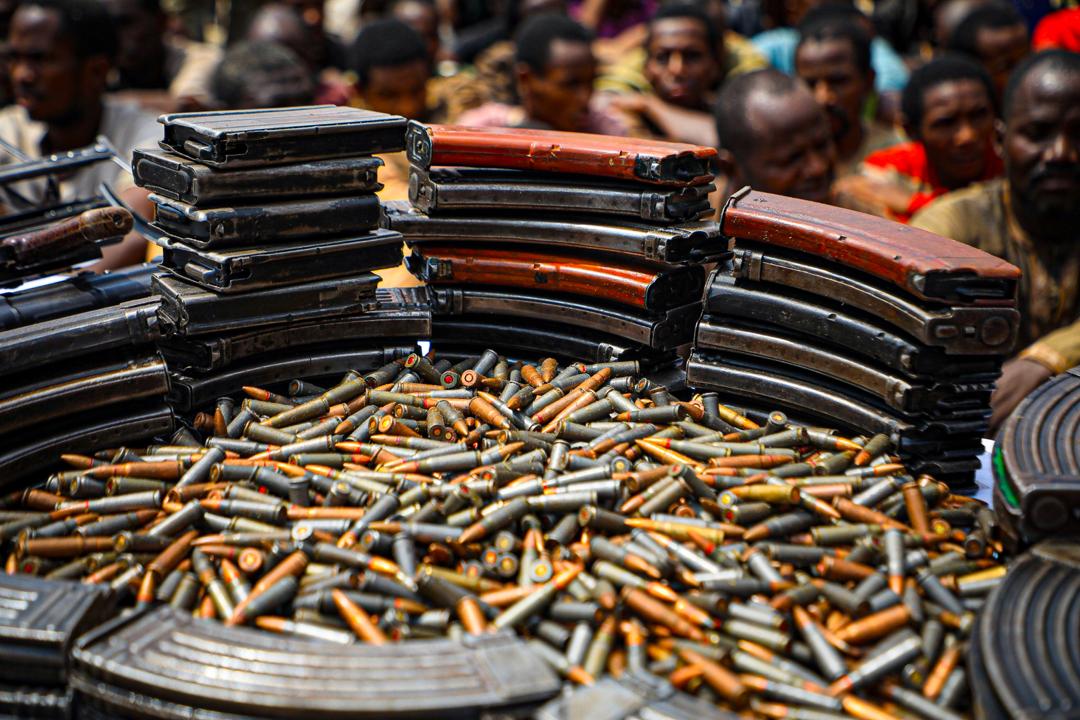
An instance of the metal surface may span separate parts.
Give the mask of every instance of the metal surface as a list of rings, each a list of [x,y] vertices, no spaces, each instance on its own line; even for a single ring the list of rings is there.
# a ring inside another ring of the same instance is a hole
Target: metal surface
[[[92,164],[107,161],[116,154],[103,136],[99,136],[94,144],[85,147],[50,155],[46,157],[0,166],[0,186],[47,175],[62,175]]]
[[[409,289],[378,290],[376,308],[356,317],[287,324],[254,330],[241,330],[225,335],[188,338],[176,336],[160,340],[159,345],[172,370],[202,373],[215,371],[250,357],[286,351],[291,348],[318,345],[332,347],[336,344],[365,340],[384,343],[429,337],[431,333],[431,308],[425,303],[414,302]]]
[[[716,188],[711,184],[686,188],[668,189],[628,182],[603,181],[579,176],[491,169],[438,168],[427,171],[413,166],[409,179],[409,199],[417,209],[430,214],[462,212],[515,211],[543,212],[557,211],[634,218],[651,222],[670,223],[694,221],[713,212],[707,196]]]
[[[668,683],[655,676],[628,671],[617,680],[607,675],[592,686],[575,688],[540,708],[534,716],[535,720],[627,720],[634,718],[648,718],[652,720],[734,720],[737,715],[720,709],[713,704],[678,691]]]
[[[160,299],[159,318],[164,332],[194,335],[245,329],[281,323],[328,318],[365,311],[373,306],[378,276],[369,273],[349,278],[319,281],[237,295],[221,295],[164,274],[154,275],[151,290]]]
[[[419,640],[391,646],[328,645],[239,628],[228,628],[164,607],[107,624],[81,639],[73,652],[72,683],[77,691],[129,717],[238,717],[315,718],[417,718],[426,717],[475,718],[486,712],[521,710],[549,699],[562,685],[553,671],[527,649],[524,642],[507,633],[461,640]]]
[[[964,407],[981,408],[988,405],[996,374],[963,377],[958,383],[938,382],[914,383],[869,364],[860,362],[836,350],[819,348],[805,341],[769,330],[742,326],[731,322],[703,324],[705,332],[698,335],[696,347],[706,350],[745,355],[771,360],[826,376],[873,395],[895,410],[906,413],[935,412],[951,412]]]
[[[463,316],[449,318],[433,317],[431,342],[435,346],[449,350],[463,345],[485,348],[495,346],[510,348],[523,354],[553,355],[560,358],[574,359],[591,363],[627,359],[641,352],[640,348],[635,348],[624,340],[607,334],[578,331],[565,325],[537,321],[524,326],[513,317],[489,316]]]
[[[272,385],[296,378],[321,378],[341,375],[350,370],[367,370],[379,367],[390,361],[407,355],[415,349],[412,344],[397,346],[384,346],[372,347],[369,342],[351,346],[338,343],[329,350],[306,349],[292,353],[274,353],[250,359],[247,363],[234,364],[205,376],[192,376],[182,373],[174,373],[171,377],[171,404],[178,410],[187,411],[202,407],[220,397],[234,391],[242,384]]]
[[[544,321],[563,322],[577,327],[611,334],[656,350],[669,349],[690,341],[701,306],[693,303],[661,313],[642,313],[563,296],[483,288],[433,288],[434,312],[455,315],[484,315],[495,314]]]
[[[9,330],[0,333],[0,375],[8,375],[49,363],[85,355],[92,355],[122,348],[149,344],[158,338],[157,325],[157,301],[148,298],[129,301],[112,307],[78,313]]]
[[[881,433],[897,439],[902,433],[911,429],[911,425],[888,413],[855,401],[844,395],[829,391],[819,384],[803,382],[776,374],[746,368],[695,353],[687,363],[687,382],[692,387],[722,391],[736,397],[745,396],[749,400],[785,407],[808,408],[815,414],[829,418],[845,427],[857,428],[866,433]]]
[[[148,407],[111,409],[104,418],[79,418],[77,422],[45,434],[39,431],[30,436],[24,434],[10,437],[10,443],[0,455],[0,487],[10,487],[54,464],[61,452],[80,452],[108,446],[122,445],[171,432],[174,426],[174,418],[171,408],[163,404],[155,404]]]
[[[102,365],[59,376],[51,375],[36,384],[22,384],[13,391],[0,391],[0,433],[5,433],[55,419],[74,416],[108,406],[144,398],[163,397],[169,390],[169,381],[164,362],[156,355],[129,360],[111,361]]]
[[[84,311],[118,304],[133,299],[146,297],[150,291],[150,277],[156,267],[152,262],[143,265],[97,275],[87,272],[49,284],[0,296],[0,330],[6,330],[57,318],[61,318]]]
[[[1027,544],[1052,534],[1073,533],[1080,506],[1080,368],[1075,368],[1045,383],[1029,395],[1008,418],[998,436],[993,458],[994,475],[998,491],[995,496],[995,509],[1014,543]]]
[[[201,209],[151,193],[150,198],[157,206],[154,226],[164,233],[201,249],[247,246],[256,243],[279,243],[308,238],[353,235],[378,227],[381,215],[379,199],[374,195],[366,195],[271,202],[254,205]]]
[[[464,237],[472,241],[508,244],[514,249],[526,244],[544,245],[553,248],[580,248],[673,263],[688,261],[702,262],[721,258],[728,254],[727,244],[720,235],[718,226],[711,222],[698,222],[669,227],[622,222],[617,225],[603,224],[587,217],[569,217],[559,220],[488,217],[480,218],[459,218],[429,217],[411,209],[407,202],[390,202],[385,204],[387,226],[402,233],[409,244],[431,242],[458,242]]]
[[[887,366],[911,374],[937,374],[943,372],[943,366],[954,363],[961,372],[967,362],[1000,362],[999,351],[967,338],[944,340],[929,337],[931,348],[894,331],[871,316],[823,303],[819,298],[801,295],[792,291],[780,291],[772,286],[756,285],[722,275],[715,275],[706,292],[705,308],[708,313],[779,327],[832,344],[846,352],[854,352],[882,363]],[[988,355],[996,357],[965,358],[964,355]]]
[[[732,196],[722,211],[721,222],[725,235],[736,239],[764,243],[803,253],[808,257],[829,260],[869,274],[921,298],[957,304],[992,304],[1010,306],[1014,302],[1020,270],[1010,264],[976,248],[916,228],[851,210],[743,188]]]
[[[826,262],[810,263],[792,254],[788,255],[769,249],[765,252],[745,247],[741,243],[732,264],[736,277],[767,284],[768,288],[792,288],[824,298],[845,308],[855,308],[930,345],[937,345],[954,338],[977,339],[990,351],[1007,354],[1015,343],[1020,314],[1015,309],[1003,307],[951,307],[935,303],[920,303],[916,298],[893,292],[849,269],[835,267]]]
[[[406,150],[410,163],[423,169],[438,166],[486,167],[568,173],[635,180],[670,185],[703,185],[712,181],[717,169],[716,149],[688,144],[581,133],[513,128],[471,128],[458,126],[426,125],[411,120],[406,133]]]
[[[177,275],[208,289],[226,293],[243,292],[275,286],[339,277],[344,273],[361,273],[398,266],[402,260],[402,237],[398,232],[376,229],[364,236],[321,240],[304,240],[281,244],[236,249],[200,250],[176,241],[168,241],[163,245],[162,265]]]
[[[0,574],[0,660],[0,682],[7,684],[30,684],[40,686],[64,685],[67,675],[67,655],[78,636],[109,618],[116,604],[107,586],[46,579],[27,575]]]
[[[162,147],[214,167],[228,168],[304,162],[312,160],[401,151],[404,147],[405,119],[355,108],[322,105],[304,107],[168,114],[158,119],[165,126]]]
[[[989,680],[989,687],[1009,717],[1024,720],[1048,717],[1073,717],[1080,709],[1080,652],[1076,640],[1080,627],[1080,557],[1074,542],[1051,542],[1038,546],[1014,564],[1009,574],[988,600],[983,613],[994,622],[980,622],[977,634],[972,637],[972,646],[978,648],[980,666]]]
[[[270,199],[307,196],[373,193],[383,188],[377,180],[377,171],[384,164],[380,158],[356,158],[295,163],[290,165],[234,170],[214,170],[202,163],[163,150],[134,149],[132,167],[135,183],[167,198],[196,206],[242,198]]]
[[[527,252],[462,245],[424,245],[414,249],[406,264],[414,275],[432,285],[496,286],[520,288],[526,292],[561,293],[595,300],[605,304],[614,303],[646,310],[665,310],[700,301],[706,272],[700,265],[669,265],[641,262],[616,263],[609,258],[580,253],[554,254],[532,250]]]

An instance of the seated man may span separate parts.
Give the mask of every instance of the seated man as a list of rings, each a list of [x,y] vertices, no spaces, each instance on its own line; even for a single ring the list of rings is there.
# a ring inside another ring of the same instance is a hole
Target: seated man
[[[865,157],[872,152],[901,143],[903,139],[892,127],[875,120],[865,121],[864,109],[873,93],[874,73],[870,60],[870,38],[860,26],[844,16],[825,17],[802,27],[800,39],[796,52],[796,73],[811,89],[828,116],[837,153],[837,177],[843,177],[856,171]]]
[[[994,147],[994,94],[990,79],[980,65],[964,57],[945,57],[934,60],[915,71],[903,94],[902,105],[905,130],[912,141],[866,156],[859,173],[839,180],[835,191],[840,205],[905,222],[917,211],[941,195],[976,182],[992,179],[1002,174],[1003,165]]]
[[[92,145],[98,135],[105,135],[129,163],[135,146],[154,145],[161,136],[161,126],[134,106],[107,99],[103,96],[117,46],[114,24],[103,6],[96,0],[31,0],[18,8],[12,20],[9,38],[11,79],[16,104],[0,110],[0,138],[30,159]],[[134,186],[130,175],[113,163],[105,162],[83,167],[58,180],[59,197],[49,197],[51,188],[42,178],[13,185],[13,189],[29,201],[45,204],[95,197],[100,183],[107,182],[136,212],[151,218],[153,210],[146,191]],[[142,262],[147,241],[133,231],[122,242],[103,248],[103,258],[94,269],[111,269]],[[19,160],[2,151],[3,163]]]
[[[1080,363],[1080,209],[1080,55],[1063,51],[1049,51],[1029,57],[1017,68],[1006,89],[1004,101],[1005,130],[1003,137],[1006,177],[946,195],[913,217],[912,225],[976,246],[1019,267],[1023,271],[1018,298],[1022,319],[1017,358],[1007,362],[993,398],[993,426],[997,426],[1024,397],[1046,379]]]
[[[719,83],[722,71],[723,41],[704,11],[691,4],[664,5],[647,25],[645,75],[653,92],[612,98],[615,107],[631,114],[644,126],[642,134],[673,140],[711,146],[716,145],[711,110],[714,89]]]
[[[350,67],[357,76],[355,104],[367,109],[422,121],[439,122],[442,118],[441,107],[430,105],[430,64],[427,44],[417,31],[399,19],[382,19],[365,24],[350,49]],[[377,194],[383,200],[408,200],[409,164],[404,152],[379,155],[385,164],[379,171],[379,181],[384,186]],[[410,286],[419,284],[403,266],[378,272],[385,286]]]
[[[211,79],[211,85],[216,104],[223,109],[245,109],[271,107],[287,107],[314,104],[314,84],[303,61],[294,52],[277,43],[248,41],[235,44],[226,53]]]
[[[993,82],[996,101],[1000,104],[1009,75],[1022,59],[1029,54],[1030,48],[1027,24],[1011,4],[998,1],[987,3],[972,10],[957,26],[949,38],[948,49],[953,52],[961,53],[975,60],[984,67]]]
[[[350,85],[336,68],[326,66],[328,52],[325,35],[314,32],[294,7],[289,4],[278,2],[270,2],[260,7],[253,17],[245,39],[253,43],[273,43],[291,50],[305,65],[313,83],[315,104],[346,105],[350,96]]]
[[[829,202],[835,164],[835,154],[829,125],[824,112],[803,82],[771,68],[733,78],[722,90],[716,106],[716,117],[721,171],[727,176],[727,184],[720,196],[721,203],[742,186],[749,185],[756,190],[820,202]]]
[[[383,19],[366,24],[351,47],[349,64],[357,78],[353,104],[366,109],[428,122],[439,122],[443,120],[440,108],[429,105],[430,69],[426,45],[423,38],[413,29],[398,19]],[[403,152],[381,156],[387,165],[380,170],[379,180],[385,186],[379,194],[384,200],[403,200],[408,198],[408,162]]]
[[[110,83],[111,89],[129,91],[132,97],[149,109],[167,111],[206,108],[210,100],[209,78],[221,57],[221,50],[216,46],[175,37],[167,31],[168,19],[159,0],[105,0],[105,5],[116,27],[119,46],[113,76]]]
[[[785,9],[779,22],[771,29],[754,36],[751,40],[773,67],[790,74],[794,73],[795,51],[800,33],[795,28],[804,22],[812,22],[816,14],[827,8],[832,11],[837,6],[845,6],[854,18],[861,19],[868,33],[873,34],[873,25],[869,18],[855,8],[852,0],[803,0],[802,2],[776,3],[778,7]],[[871,44],[871,64],[875,71],[875,88],[881,94],[897,93],[902,91],[908,79],[908,72],[904,61],[886,40],[880,37],[873,37]]]
[[[627,125],[614,113],[598,109],[593,103],[593,84],[596,73],[596,64],[590,47],[591,35],[583,26],[562,15],[534,15],[523,23],[515,38],[516,50],[515,71],[521,106],[514,106],[492,102],[464,113],[458,119],[458,124],[480,127],[523,127],[617,135],[627,135]]]

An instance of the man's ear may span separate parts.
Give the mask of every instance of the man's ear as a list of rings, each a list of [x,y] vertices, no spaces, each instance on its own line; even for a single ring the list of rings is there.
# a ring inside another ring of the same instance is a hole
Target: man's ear
[[[995,152],[999,157],[1004,158],[1005,154],[1004,144],[1007,127],[1005,123],[1002,119],[998,118],[994,122],[993,134],[992,138],[993,148]]]

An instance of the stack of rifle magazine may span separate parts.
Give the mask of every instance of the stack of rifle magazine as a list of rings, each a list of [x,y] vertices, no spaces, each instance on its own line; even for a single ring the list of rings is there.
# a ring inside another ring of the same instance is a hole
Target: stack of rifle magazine
[[[360,339],[362,348],[369,347],[374,325],[362,321],[379,308],[376,288],[379,278],[371,271],[397,266],[402,260],[401,234],[379,227],[382,209],[377,195],[380,160],[375,154],[403,150],[405,119],[341,106],[310,107],[164,115],[161,150],[137,151],[132,165],[136,183],[152,191],[165,270],[153,276],[152,291],[159,300],[164,352],[172,370],[178,371],[173,390],[180,407],[199,400],[190,387],[212,373],[254,356],[272,354],[278,366],[301,375],[326,363],[324,354],[298,356],[290,348],[333,342],[344,353],[342,342]],[[409,298],[386,297],[392,316]],[[408,326],[388,337],[409,336],[418,329]]]
[[[912,472],[927,473],[956,487],[972,484],[990,414],[989,399],[1003,361],[1014,345],[1019,317],[1014,305],[1019,269],[979,250],[923,231],[854,212],[746,189],[731,198],[720,220],[725,235],[734,239],[734,258],[710,277],[703,317],[698,327],[694,352],[688,365],[688,383],[693,387],[720,391],[741,401],[776,407],[862,433],[889,435]]]
[[[106,438],[125,443],[171,430],[173,417],[165,402],[170,378],[154,343],[158,340],[157,302],[148,297],[149,267],[138,267],[117,273],[101,275],[87,274],[0,298],[0,435],[6,439],[0,451],[0,485],[10,483],[52,464],[57,450],[75,447],[89,449]],[[117,303],[120,298],[140,295],[144,297]]]
[[[435,337],[442,346],[469,338],[498,343],[500,336],[544,352],[580,353],[596,362],[621,357],[672,358],[677,347],[690,343],[704,285],[706,264],[730,255],[715,223],[701,220],[711,213],[708,195],[713,188],[715,150],[696,146],[561,132],[430,126],[412,122],[406,132],[406,150],[411,164],[410,203],[387,203],[387,226],[402,233],[413,252],[407,261],[411,271],[431,286],[435,316]]]

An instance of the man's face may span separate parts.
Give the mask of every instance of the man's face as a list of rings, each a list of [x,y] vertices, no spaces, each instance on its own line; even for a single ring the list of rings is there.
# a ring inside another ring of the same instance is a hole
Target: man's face
[[[1012,26],[997,28],[983,28],[976,33],[976,47],[979,58],[992,80],[998,100],[1002,99],[1008,78],[1012,71],[1030,52],[1027,28],[1023,23]]]
[[[1076,222],[1080,220],[1080,73],[1064,73],[1038,69],[1029,74],[1017,89],[1008,112],[1008,122],[1004,142],[1006,170],[1012,191],[1022,206],[1023,216],[1045,222],[1066,222],[1075,236]]]
[[[24,107],[33,120],[49,123],[64,123],[79,115],[83,89],[84,63],[77,58],[71,39],[60,37],[60,16],[57,11],[30,5],[18,9],[13,18],[9,37],[10,57],[10,73],[16,103]]]
[[[822,110],[808,91],[801,89],[778,97],[759,92],[750,96],[746,109],[748,122],[755,130],[754,146],[740,168],[743,180],[757,190],[820,202],[828,202],[835,166],[835,152],[828,123]]]
[[[704,109],[707,105],[707,94],[718,78],[720,71],[714,48],[709,46],[707,29],[697,19],[676,17],[654,21],[651,26],[651,34],[647,49],[647,59],[644,71],[654,90],[661,99],[672,104],[693,109]]]
[[[526,67],[519,68],[519,90],[525,110],[530,119],[538,121],[556,130],[567,131],[580,131],[584,129],[596,71],[594,58],[588,43],[556,39],[551,46],[547,66],[541,75]]]
[[[983,84],[976,80],[958,80],[937,84],[924,92],[923,115],[918,133],[931,163],[945,187],[956,188],[978,180],[984,174],[987,151],[992,141],[994,119],[991,101]]]
[[[857,68],[854,49],[849,41],[839,39],[809,40],[799,46],[796,57],[796,74],[809,85],[818,104],[824,108],[829,121],[834,141],[839,142],[860,123],[863,106],[872,87],[872,80]]]
[[[366,109],[423,121],[426,111],[426,85],[428,78],[428,67],[424,60],[416,60],[399,66],[371,68],[367,85],[359,89]]]

